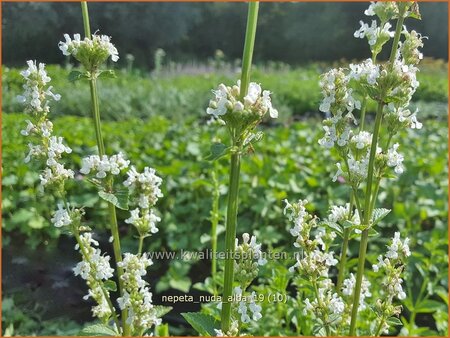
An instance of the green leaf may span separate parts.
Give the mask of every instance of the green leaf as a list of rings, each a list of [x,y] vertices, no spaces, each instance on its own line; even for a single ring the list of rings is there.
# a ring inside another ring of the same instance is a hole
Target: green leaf
[[[177,290],[184,292],[188,292],[190,288],[191,284],[191,280],[190,279],[186,277],[186,278],[175,279],[171,279],[169,282],[170,287]]]
[[[114,70],[103,70],[98,73],[97,78],[117,78],[116,74],[115,74]]]
[[[168,306],[166,306],[156,305],[155,308],[157,317],[161,317],[168,313],[172,310],[172,307]]]
[[[319,225],[327,226],[328,227],[335,231],[342,237],[343,235],[343,231],[340,225],[334,222],[328,221],[322,221],[324,222],[320,222]]]
[[[370,237],[374,237],[379,235],[379,231],[378,233],[372,226],[371,228],[369,228],[368,236]]]
[[[102,190],[98,192],[98,195],[103,199],[109,202],[119,208],[123,210],[127,210],[129,209],[128,204],[128,189],[121,189],[123,190],[119,190],[114,193],[109,193]]]
[[[391,317],[387,319],[387,324],[391,326],[399,326],[403,325],[399,318],[395,317]]]
[[[216,336],[214,329],[219,327],[219,322],[214,319],[211,315],[200,313],[195,313],[191,312],[189,313],[182,313],[182,315],[185,319],[200,335],[205,336]]]
[[[103,283],[105,287],[108,291],[113,291],[113,292],[117,291],[117,286],[115,282],[111,280],[108,280]]]
[[[227,147],[225,144],[219,143],[214,143],[210,148],[210,153],[205,159],[205,160],[212,161],[216,160],[224,156],[230,152],[231,147]]]
[[[378,209],[374,209],[372,217],[372,226],[373,226],[380,222],[385,216],[389,214],[391,210],[390,209],[380,208],[376,208]]]
[[[83,78],[87,78],[87,75],[85,73],[78,71],[74,70],[70,72],[68,76],[68,80],[71,82],[74,82],[79,80]]]
[[[444,307],[444,304],[440,302],[433,300],[429,299],[425,299],[417,305],[415,309],[417,313],[432,313],[438,310],[443,307]]]
[[[118,333],[110,327],[104,324],[96,324],[85,327],[76,335],[81,336],[118,336]]]
[[[166,324],[162,324],[155,327],[155,336],[162,337],[168,337],[169,335],[169,327],[167,323]]]
[[[408,17],[413,18],[419,20],[421,20],[421,15],[419,10],[419,6],[417,2],[414,2],[411,7],[410,10]]]

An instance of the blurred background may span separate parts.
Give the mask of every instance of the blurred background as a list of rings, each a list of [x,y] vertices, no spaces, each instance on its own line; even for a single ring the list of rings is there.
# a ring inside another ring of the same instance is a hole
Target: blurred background
[[[247,5],[240,3],[89,3],[91,29],[110,36],[119,51],[120,61],[107,66],[116,70],[117,79],[102,79],[99,90],[105,140],[108,153],[123,151],[137,168],[154,167],[163,178],[163,197],[156,206],[162,219],[159,232],[146,242],[146,251],[207,250],[210,246],[210,214],[214,189],[211,176],[216,173],[220,195],[219,251],[224,245],[223,225],[228,177],[227,160],[221,160],[215,165],[204,160],[213,139],[228,143],[226,132],[208,124],[205,111],[213,89],[220,83],[233,84],[239,76],[247,12]],[[72,268],[79,260],[73,241],[49,223],[57,201],[52,196],[39,191],[39,169],[22,163],[27,151],[27,140],[19,135],[27,119],[15,97],[22,92],[21,71],[29,58],[47,63],[54,91],[62,95],[61,101],[53,104],[50,116],[58,132],[74,150],[67,159],[74,169],[79,168],[82,157],[95,152],[95,138],[90,116],[89,86],[84,82],[69,83],[67,76],[78,64],[63,56],[57,46],[64,33],[83,33],[81,11],[78,3],[2,3],[2,144],[2,265],[2,319],[3,335],[73,335],[90,320],[90,302],[81,300],[87,291],[83,280],[73,276]],[[321,125],[319,75],[333,67],[346,65],[370,57],[367,41],[352,37],[361,20],[371,23],[372,18],[363,14],[369,3],[261,3],[251,79],[272,92],[274,105],[280,112],[279,119],[262,123],[265,138],[255,145],[255,153],[243,158],[238,233],[253,232],[266,250],[292,250],[292,238],[288,232],[290,226],[282,213],[282,199],[309,199],[311,212],[326,217],[330,203],[345,203],[348,199],[347,186],[330,181],[335,172],[335,155],[319,147],[317,141],[323,134]],[[446,3],[419,3],[423,21],[409,19],[406,25],[427,36],[418,78],[420,86],[411,102],[425,128],[416,132],[405,131],[399,137],[407,171],[397,179],[384,182],[378,205],[393,210],[379,225],[379,236],[371,238],[368,259],[373,263],[397,228],[411,239],[412,256],[408,264],[406,282],[408,298],[403,301],[402,326],[390,334],[448,336],[448,242],[447,238],[448,114],[448,9]],[[210,271],[210,261],[161,261],[149,269],[148,278],[156,303],[160,304],[161,295],[205,294],[205,281]],[[111,254],[105,205],[91,185],[77,180],[68,186],[71,203],[87,206],[85,221],[95,229],[103,250]],[[262,306],[264,320],[248,332],[264,332],[269,335],[296,335],[293,325],[284,318],[282,304],[275,313],[269,303]],[[200,304],[179,303],[164,319],[173,335],[196,334],[179,314],[188,311],[199,311]],[[292,261],[270,261],[261,272],[257,283],[273,291],[277,276],[285,276]],[[134,232],[124,221],[129,214],[119,210],[118,215],[124,250],[134,251],[137,246]],[[368,122],[372,122],[375,105],[368,106]],[[357,254],[358,242],[354,241],[349,249],[352,256]],[[378,58],[386,60],[386,52]],[[350,260],[350,269],[357,263]]]
[[[218,50],[224,51],[226,58],[232,60],[241,58],[247,11],[246,3],[90,3],[91,29],[113,37],[113,42],[119,46],[122,57],[120,63],[126,64],[125,54],[134,55],[136,66],[147,69],[154,68],[154,53],[159,48],[165,49],[168,62],[206,62]],[[296,65],[312,61],[332,61],[340,59],[360,59],[367,56],[367,46],[366,41],[352,38],[353,32],[359,28],[359,20],[364,18],[363,12],[367,3],[306,3],[265,3],[260,9],[255,57],[256,62],[270,61],[283,62]],[[72,34],[83,30],[78,3],[23,3],[3,3],[3,62],[7,65],[21,65],[30,58],[37,59],[50,63],[62,63],[66,60],[55,46],[62,39],[61,32]],[[408,23],[409,28],[413,27],[430,38],[426,43],[424,54],[430,57],[447,59],[447,3],[429,3],[421,4],[421,12],[424,20]]]

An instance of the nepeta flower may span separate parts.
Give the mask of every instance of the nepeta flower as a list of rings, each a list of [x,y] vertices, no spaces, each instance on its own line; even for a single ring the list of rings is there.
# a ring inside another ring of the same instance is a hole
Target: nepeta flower
[[[120,309],[128,309],[129,315],[127,323],[132,326],[134,332],[138,332],[142,335],[146,331],[154,325],[160,325],[161,319],[157,317],[157,313],[152,301],[152,294],[147,285],[148,284],[142,277],[147,274],[146,269],[154,263],[148,258],[146,254],[140,255],[134,255],[130,253],[125,253],[122,262],[118,262],[118,266],[122,267],[124,271],[122,278],[125,290],[123,296],[117,299]]]
[[[387,165],[394,168],[395,173],[399,174],[403,173],[404,169],[403,164],[404,156],[397,152],[399,145],[400,144],[396,143],[387,151]]]
[[[263,253],[261,250],[261,244],[256,243],[256,236],[252,236],[251,239],[249,233],[245,233],[242,235],[243,243],[239,245],[237,237],[235,240],[235,254],[236,258],[234,263],[235,279],[241,283],[241,285],[248,285],[258,275],[259,267],[266,264],[267,260],[263,257]]]
[[[140,234],[145,235],[151,233],[153,234],[159,231],[155,224],[161,221],[161,218],[154,214],[153,210],[149,209],[139,210],[141,209],[137,208],[130,211],[131,216],[125,220],[126,223],[134,225],[137,229]]]
[[[51,222],[53,223],[55,227],[60,227],[69,225],[72,223],[72,219],[70,217],[68,210],[64,209],[63,205],[62,204],[58,204],[58,209],[54,214],[53,218],[51,218]]]
[[[360,310],[364,310],[366,308],[365,299],[372,296],[370,289],[371,284],[363,275],[363,279],[361,285],[359,308]],[[354,295],[354,290],[356,283],[356,279],[353,273],[351,273],[349,278],[348,278],[343,281],[342,294],[346,296],[350,296],[353,297]]]
[[[101,158],[97,155],[93,155],[86,157],[82,159],[82,167],[79,171],[83,174],[88,174],[92,171],[96,172],[96,178],[105,178],[109,172],[111,175],[118,175],[124,169],[128,168],[130,161],[126,160],[120,151],[118,154],[110,156],[104,155]]]
[[[89,288],[89,293],[84,297],[85,301],[89,298],[93,298],[98,304],[92,308],[93,315],[99,318],[104,322],[108,321],[112,314],[106,297],[109,297],[109,293],[103,286],[103,280],[107,280],[111,278],[114,272],[109,263],[110,257],[101,253],[100,249],[95,247],[98,246],[98,242],[92,238],[92,233],[87,232],[80,235],[80,243],[76,245],[75,249],[79,249],[82,256],[82,261],[77,264],[73,270],[76,276],[81,276],[86,282]],[[80,245],[84,248],[81,250]]]
[[[387,1],[372,1],[370,5],[367,10],[364,11],[364,14],[368,16],[372,16],[377,15],[380,19],[380,20],[384,22],[394,18],[394,17],[398,16],[399,13],[397,4],[395,2]]]
[[[156,175],[156,170],[152,168],[146,167],[144,168],[144,172],[142,173],[137,172],[135,168],[131,167],[127,173],[128,177],[123,183],[126,187],[130,187],[132,189],[138,194],[139,198],[138,203],[141,208],[147,209],[155,205],[159,198],[164,196],[163,195],[160,188],[163,179]]]
[[[88,70],[95,69],[103,63],[110,57],[113,62],[117,62],[119,58],[117,49],[110,41],[110,37],[103,35],[92,35],[91,39],[87,38],[87,37],[81,40],[80,34],[75,34],[72,40],[68,34],[64,34],[65,41],[60,41],[58,44],[59,48],[65,56],[71,55],[86,67]]]
[[[371,145],[372,139],[372,134],[368,132],[364,131],[362,131],[357,134],[353,135],[350,141],[352,143],[355,145],[356,149],[361,150],[366,149]]]
[[[406,294],[403,290],[402,285],[403,280],[401,276],[405,262],[405,259],[411,255],[409,247],[409,239],[407,238],[403,241],[401,240],[399,232],[396,232],[393,239],[391,241],[384,259],[381,254],[378,258],[378,263],[373,265],[373,270],[377,272],[384,268],[386,275],[383,282],[384,288],[387,294],[387,301],[392,303],[392,298],[396,297],[401,300],[406,298]]]
[[[47,85],[51,80],[45,69],[45,64],[41,63],[37,65],[36,61],[29,60],[27,62],[28,68],[20,73],[25,80],[25,84],[23,85],[24,93],[16,98],[21,103],[26,104],[26,111],[35,114],[40,113],[47,114],[49,111],[49,103],[52,99],[56,101],[60,100],[61,96],[52,92],[52,87],[47,87]]]
[[[380,76],[380,66],[373,63],[372,59],[367,59],[359,64],[349,64],[350,71],[348,75],[348,79],[351,80],[353,79],[357,81],[363,81],[363,83],[367,83],[369,85],[376,85],[377,81]]]
[[[213,90],[214,98],[211,100],[206,112],[216,118],[220,118],[231,123],[232,117],[224,117],[228,114],[232,115],[236,117],[241,116],[244,120],[248,119],[253,122],[261,119],[268,112],[272,118],[278,118],[278,112],[272,105],[270,94],[272,92],[265,90],[263,90],[259,84],[252,82],[249,85],[247,95],[240,101],[240,80],[233,87],[229,87],[222,84],[218,86],[217,90]]]
[[[361,26],[359,30],[355,31],[354,36],[356,38],[360,38],[362,39],[366,37],[370,46],[372,52],[375,56],[381,51],[384,44],[388,41],[394,36],[394,32],[389,30],[393,27],[389,22],[385,22],[382,27],[378,27],[376,20],[373,20],[370,26],[362,21],[359,22]]]

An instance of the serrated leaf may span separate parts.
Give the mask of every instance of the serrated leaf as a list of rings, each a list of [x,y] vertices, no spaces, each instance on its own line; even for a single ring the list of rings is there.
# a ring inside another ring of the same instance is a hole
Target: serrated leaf
[[[378,209],[374,209],[372,217],[372,226],[373,226],[379,223],[385,216],[389,214],[391,210],[390,209],[382,208],[376,208]]]
[[[215,336],[216,334],[214,330],[219,327],[219,322],[214,319],[211,315],[200,313],[195,313],[192,312],[188,313],[182,313],[182,315],[187,322],[200,334],[198,335],[207,336]]]
[[[328,221],[323,221],[318,224],[321,225],[326,226],[334,230],[335,231],[342,237],[343,231],[340,225],[334,222]]]
[[[85,327],[76,335],[81,336],[118,336],[118,333],[110,327],[104,324],[96,324]]]
[[[75,70],[74,70],[69,73],[68,78],[69,82],[74,82],[79,80],[83,78],[87,78],[87,75],[85,73]]]
[[[395,317],[391,317],[387,319],[387,324],[391,326],[399,326],[403,325],[403,324],[399,318]]]
[[[160,318],[161,317],[170,312],[173,308],[169,306],[165,306],[157,305],[155,307],[156,312],[156,316]]]
[[[97,78],[117,78],[116,74],[115,74],[114,70],[103,70],[98,73]]]
[[[210,153],[205,159],[205,160],[212,161],[216,160],[228,154],[231,147],[227,147],[225,144],[219,143],[215,143],[211,145],[210,149]]]
[[[98,192],[98,195],[103,199],[109,202],[119,208],[123,210],[127,210],[129,209],[128,204],[128,190],[126,189],[122,189],[124,190],[119,190],[113,193],[109,193],[105,191],[102,190]]]
[[[108,280],[103,283],[105,287],[108,291],[113,291],[113,292],[117,291],[117,286],[115,282],[111,280]]]
[[[167,323],[166,324],[162,324],[155,327],[155,336],[160,337],[168,337],[169,335],[169,327]]]
[[[409,13],[408,17],[413,18],[419,20],[421,20],[421,15],[419,9],[419,4],[416,2],[414,2],[411,7],[410,9],[410,13]]]

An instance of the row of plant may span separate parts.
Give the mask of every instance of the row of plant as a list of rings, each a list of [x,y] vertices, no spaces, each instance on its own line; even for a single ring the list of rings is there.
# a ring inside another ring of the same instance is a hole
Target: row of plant
[[[162,114],[166,117],[180,119],[198,118],[202,116],[211,89],[216,83],[232,81],[237,75],[233,72],[224,73],[222,67],[213,73],[199,74],[178,74],[165,76],[163,71],[160,75],[152,75],[133,71],[121,70],[116,80],[108,80],[99,85],[99,92],[104,108],[102,114],[103,119],[123,120],[132,117],[144,118]],[[318,113],[318,104],[320,100],[319,75],[329,69],[329,64],[312,64],[301,68],[281,70],[267,67],[253,69],[252,79],[275,92],[273,98],[274,104],[284,113],[279,117],[283,121],[292,116],[302,116],[306,113]],[[89,116],[90,112],[85,108],[89,106],[88,89],[80,83],[71,83],[67,81],[67,74],[72,69],[58,66],[47,66],[48,70],[52,75],[52,83],[66,99],[55,103],[54,114]],[[447,77],[447,65],[440,61],[428,61],[418,74],[418,79],[421,84],[414,97],[415,101],[436,102],[446,102],[448,90]],[[21,112],[20,104],[14,98],[22,92],[22,82],[19,69],[3,67],[2,77],[3,93],[3,112]],[[376,106],[372,104],[367,109],[375,112]],[[115,98],[120,95],[121,99],[117,102]]]

